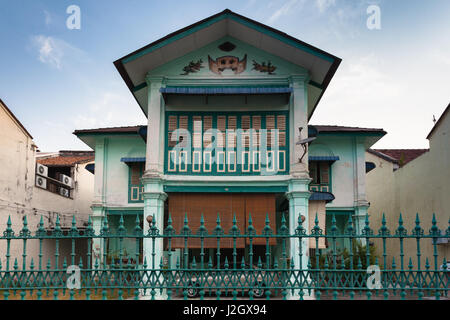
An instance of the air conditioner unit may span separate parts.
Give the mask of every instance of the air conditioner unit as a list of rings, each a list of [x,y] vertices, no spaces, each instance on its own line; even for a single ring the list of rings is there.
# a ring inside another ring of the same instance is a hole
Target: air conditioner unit
[[[72,178],[63,174],[61,174],[60,177],[60,181],[64,184],[70,187],[72,187]]]
[[[47,189],[47,179],[43,177],[39,176],[36,176],[35,185],[38,187],[45,189]]]
[[[41,164],[37,163],[36,166],[36,174],[38,174],[38,175],[47,177],[48,175],[48,167],[45,166]]]
[[[60,191],[60,195],[61,195],[65,197],[69,197],[69,189],[63,188],[61,186]]]

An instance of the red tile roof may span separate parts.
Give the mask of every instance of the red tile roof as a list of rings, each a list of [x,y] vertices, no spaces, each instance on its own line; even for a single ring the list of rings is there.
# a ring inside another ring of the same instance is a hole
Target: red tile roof
[[[60,153],[60,155],[55,157],[49,157],[36,160],[37,162],[46,166],[74,166],[75,164],[89,162],[94,160],[95,156],[93,151],[75,152],[69,152],[65,151]]]
[[[410,162],[426,152],[430,151],[428,150],[430,149],[374,149],[375,151],[385,155],[398,161],[399,165],[402,166]]]

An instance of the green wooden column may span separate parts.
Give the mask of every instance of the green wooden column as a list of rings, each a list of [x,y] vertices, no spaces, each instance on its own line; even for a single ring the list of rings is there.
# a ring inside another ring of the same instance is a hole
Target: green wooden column
[[[303,215],[305,220],[302,226],[306,231],[308,235],[310,232],[308,225],[309,213],[308,215],[310,193],[308,187],[310,179],[292,179],[289,184],[286,196],[289,201],[289,231],[291,235],[294,235],[299,226],[299,218]],[[303,269],[304,271],[308,266],[309,238],[302,238],[300,242],[300,237],[291,237],[289,245],[290,263],[291,269],[294,270],[294,275],[292,275],[291,280],[294,284],[294,288],[299,286],[299,281],[304,281],[299,270]],[[295,290],[293,294],[290,290],[287,298],[295,300],[301,299],[309,299],[313,298],[313,292],[308,292],[304,289],[301,295],[300,290]]]

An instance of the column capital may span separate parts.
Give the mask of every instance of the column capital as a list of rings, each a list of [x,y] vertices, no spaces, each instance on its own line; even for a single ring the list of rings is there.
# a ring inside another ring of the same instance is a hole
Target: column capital
[[[165,201],[167,199],[168,195],[164,192],[144,192],[143,195],[144,200],[152,199],[153,200]]]
[[[145,80],[148,86],[150,87],[153,85],[157,85],[161,86],[165,79],[165,77],[164,76],[146,75]]]
[[[309,75],[305,73],[306,74],[298,74],[290,75],[288,78],[290,84],[293,85],[304,84],[308,82],[309,80]]]

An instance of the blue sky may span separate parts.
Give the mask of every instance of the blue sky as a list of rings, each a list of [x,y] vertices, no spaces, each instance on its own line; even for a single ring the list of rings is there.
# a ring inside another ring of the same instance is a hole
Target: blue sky
[[[413,1],[389,0],[370,1],[364,0],[263,0],[220,1],[138,1],[86,1],[0,0],[0,96],[33,136],[36,143],[42,151],[50,151],[89,148],[72,134],[73,130],[100,127],[145,124],[145,117],[113,65],[113,61],[167,34],[228,8],[238,13],[273,27],[340,57],[343,61],[312,118],[312,124],[327,124],[382,128],[389,133],[374,146],[380,148],[428,148],[427,135],[433,125],[433,115],[438,119],[450,100],[450,0]],[[67,7],[74,4],[81,8],[81,30],[71,30],[66,27]],[[366,25],[368,5],[379,5],[381,12],[381,30],[369,30]]]

